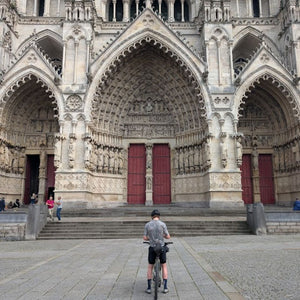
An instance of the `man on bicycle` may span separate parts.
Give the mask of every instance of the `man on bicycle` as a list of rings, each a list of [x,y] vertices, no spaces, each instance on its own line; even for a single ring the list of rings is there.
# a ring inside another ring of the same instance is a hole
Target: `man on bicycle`
[[[143,238],[145,241],[149,241],[150,245],[148,252],[148,262],[147,279],[148,285],[146,293],[151,294],[151,284],[153,268],[155,262],[156,256],[155,247],[161,247],[161,251],[159,257],[162,269],[163,282],[164,286],[163,292],[168,294],[167,282],[168,274],[167,269],[166,258],[166,254],[167,250],[164,242],[164,238],[170,239],[170,235],[168,231],[165,223],[160,220],[160,213],[156,208],[151,214],[152,220],[145,225]]]

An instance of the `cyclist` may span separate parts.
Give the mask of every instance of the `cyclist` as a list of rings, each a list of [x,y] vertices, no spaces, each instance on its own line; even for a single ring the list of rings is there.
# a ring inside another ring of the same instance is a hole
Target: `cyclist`
[[[168,293],[167,283],[168,273],[167,271],[166,256],[167,249],[164,245],[164,238],[170,239],[170,235],[168,231],[165,223],[160,220],[160,212],[156,209],[152,211],[151,216],[152,220],[145,225],[143,238],[145,241],[149,241],[150,245],[148,252],[148,261],[147,280],[148,286],[145,293],[151,294],[151,284],[153,268],[155,261],[156,256],[155,247],[160,246],[162,250],[159,257],[162,269],[163,283],[164,284],[163,293]]]

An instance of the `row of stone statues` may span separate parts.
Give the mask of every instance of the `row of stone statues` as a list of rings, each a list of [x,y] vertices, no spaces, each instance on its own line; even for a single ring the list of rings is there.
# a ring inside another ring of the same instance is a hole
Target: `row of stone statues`
[[[182,147],[175,148],[175,167],[177,175],[184,174],[195,173],[199,173],[205,171],[209,169],[211,165],[211,156],[210,147],[209,143],[205,142],[200,145],[194,145]]]
[[[85,167],[91,171],[96,172],[102,173],[117,174],[122,174],[124,167],[124,156],[125,150],[118,147],[108,146],[100,144],[92,143],[88,139],[85,143],[85,152],[84,159]]]
[[[296,140],[294,140],[294,141],[281,146],[274,147],[274,165],[275,171],[284,172],[289,172],[295,170],[299,170],[300,168],[300,139]]]
[[[11,145],[5,141],[0,139],[0,170],[1,170],[7,173],[23,174],[25,169],[25,148]]]

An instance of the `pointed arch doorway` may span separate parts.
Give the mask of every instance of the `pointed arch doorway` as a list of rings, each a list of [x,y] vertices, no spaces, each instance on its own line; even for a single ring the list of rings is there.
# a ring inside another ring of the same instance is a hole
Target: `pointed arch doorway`
[[[108,139],[99,139],[99,147],[111,147],[117,136],[124,153],[124,184],[128,190],[123,189],[123,198],[129,204],[139,204],[143,205],[171,203],[172,198],[176,201],[184,201],[180,190],[171,192],[171,183],[175,182],[177,175],[180,183],[185,184],[184,179],[185,174],[179,174],[176,159],[182,161],[183,156],[196,156],[195,161],[189,158],[189,165],[186,165],[186,174],[194,174],[193,180],[201,175],[202,169],[195,167],[199,163],[197,154],[205,148],[195,144],[197,140],[203,138],[208,127],[203,112],[206,107],[198,104],[204,102],[198,80],[194,80],[193,73],[181,60],[173,59],[178,57],[171,51],[163,51],[164,47],[153,37],[148,36],[141,40],[115,63],[115,68],[111,69],[110,80],[104,85],[106,79],[100,81],[92,106],[92,112],[95,136],[109,135]],[[188,190],[186,199],[195,201],[195,191]],[[151,169],[148,165],[148,148],[151,144]],[[183,153],[184,146],[187,150]]]
[[[293,136],[295,133],[292,128],[296,128],[298,126],[290,104],[293,100],[287,89],[285,93],[282,92],[283,88],[278,80],[270,75],[265,75],[261,78],[258,78],[252,85],[242,106],[241,115],[238,125],[239,131],[243,133],[244,137],[243,142],[243,152],[242,179],[243,199],[245,203],[260,202],[267,205],[269,204],[290,203],[292,199],[293,185],[293,167],[296,163],[296,156],[291,155],[293,147]],[[278,188],[284,182],[292,183],[285,186],[285,190]]]
[[[6,126],[7,138],[10,144],[9,150],[14,162],[12,167],[8,169],[8,175],[16,187],[14,194],[21,198],[24,204],[29,204],[31,193],[37,193],[39,196],[39,202],[42,203],[54,189],[55,174],[54,159],[54,152],[55,134],[59,132],[59,125],[54,113],[57,111],[56,102],[52,100],[53,94],[48,86],[39,76],[29,73],[19,80],[15,92],[11,94],[7,100],[7,104],[3,110],[3,122]],[[7,162],[8,166],[11,163]]]

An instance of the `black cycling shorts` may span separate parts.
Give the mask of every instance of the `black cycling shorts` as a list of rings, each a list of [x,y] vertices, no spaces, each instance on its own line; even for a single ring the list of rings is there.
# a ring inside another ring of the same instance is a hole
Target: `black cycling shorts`
[[[153,247],[150,246],[149,248],[148,255],[148,263],[150,264],[154,264],[155,262],[156,254]],[[159,256],[160,262],[162,264],[166,263],[167,258],[166,257],[166,252],[164,248],[165,247],[163,247],[161,252]]]

